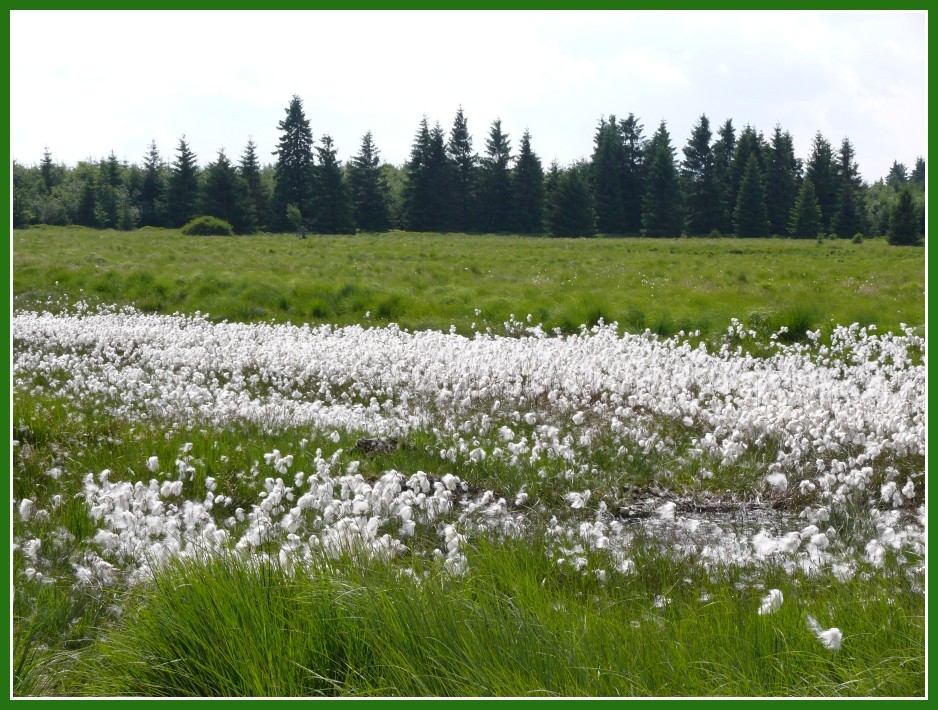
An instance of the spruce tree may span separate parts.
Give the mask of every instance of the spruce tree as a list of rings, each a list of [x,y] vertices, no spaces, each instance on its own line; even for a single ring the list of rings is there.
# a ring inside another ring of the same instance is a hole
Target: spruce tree
[[[406,222],[408,229],[415,231],[447,231],[452,211],[452,184],[451,165],[447,158],[443,131],[438,122],[430,129],[425,115],[422,120],[413,144],[410,158],[406,166],[407,180],[404,192]]]
[[[836,174],[836,169],[831,145],[819,131],[815,136],[809,158],[806,166],[805,177],[810,178],[814,186],[818,202],[822,212],[822,232],[831,232],[831,222],[836,206],[837,195]]]
[[[618,235],[626,233],[623,192],[625,164],[625,149],[615,115],[610,115],[609,119],[601,118],[594,140],[594,149],[592,157],[590,178],[596,213],[597,228],[600,233]]]
[[[706,115],[702,115],[694,127],[689,141],[683,150],[684,156],[681,172],[683,180],[686,203],[687,232],[693,235],[705,235],[714,230],[720,231],[721,225],[720,195],[716,179],[716,173],[711,141],[712,135]]]
[[[166,224],[171,227],[181,227],[197,216],[199,197],[199,171],[196,161],[196,156],[189,147],[183,135],[180,139],[176,160],[172,163],[166,194]]]
[[[154,139],[144,159],[144,172],[138,200],[141,226],[163,226],[163,198],[165,187],[165,183],[163,174],[164,166]]]
[[[514,229],[520,234],[541,234],[544,228],[544,205],[545,195],[544,174],[540,159],[531,147],[530,133],[526,129],[522,138],[518,157],[512,172],[512,193],[514,198],[513,215]]]
[[[40,172],[42,179],[42,185],[46,193],[50,193],[52,190],[61,180],[60,172],[52,161],[51,152],[48,147],[44,147],[43,156],[40,165]]]
[[[724,234],[730,234],[733,230],[732,214],[735,207],[735,202],[731,202],[732,182],[732,165],[733,157],[736,151],[736,134],[731,119],[727,119],[718,132],[718,137],[713,146],[715,180],[719,194],[720,224],[718,231]]]
[[[647,236],[658,237],[665,236],[678,237],[683,231],[683,217],[680,180],[675,159],[675,151],[671,144],[665,121],[662,121],[647,148],[644,174],[645,178],[645,190],[643,202],[642,221],[643,231]]]
[[[14,159],[12,163],[11,188],[11,215],[12,227],[16,229],[28,226],[34,216],[31,207],[31,192],[28,182],[28,170]]]
[[[355,229],[352,214],[352,207],[347,188],[344,181],[340,164],[336,156],[337,152],[329,135],[322,135],[321,146],[317,146],[316,150],[319,161],[315,171],[315,203],[314,212],[315,216],[314,227],[316,232],[329,234],[341,234],[354,233]]]
[[[89,175],[82,181],[77,210],[74,220],[75,224],[88,227],[93,227],[97,226],[97,195],[98,191],[94,175]]]
[[[263,180],[255,143],[250,137],[237,167],[240,178],[243,182],[246,196],[243,210],[244,232],[249,234],[257,232],[269,223],[270,193]]]
[[[770,226],[765,201],[765,194],[757,155],[753,153],[749,157],[738,191],[737,204],[734,214],[735,234],[739,237],[766,237],[770,235]]]
[[[760,175],[764,175],[765,145],[763,137],[752,126],[747,124],[738,137],[730,168],[730,181],[727,196],[733,216],[733,223],[735,229],[735,210],[738,203],[739,193],[743,178],[748,168],[749,158],[755,156]]]
[[[916,160],[914,167],[909,177],[909,182],[914,185],[924,187],[926,178],[926,166],[923,157],[919,156]]]
[[[456,114],[446,147],[447,155],[452,165],[453,184],[452,195],[452,213],[451,226],[456,231],[464,232],[474,230],[478,224],[477,216],[475,212],[477,195],[478,171],[479,158],[472,150],[472,140],[468,130],[467,120],[461,105]]]
[[[822,229],[822,216],[821,209],[818,203],[813,183],[810,178],[804,178],[794,205],[790,213],[788,231],[791,236],[797,238],[816,238]]]
[[[898,199],[891,214],[888,238],[890,244],[897,245],[914,245],[918,243],[918,227],[912,195],[909,188],[905,187],[899,191]]]
[[[886,177],[886,183],[898,191],[905,185],[908,179],[908,172],[907,168],[904,164],[897,161],[894,161]]]
[[[369,130],[363,137],[359,153],[353,158],[349,167],[349,181],[354,221],[359,230],[369,232],[387,231],[390,227],[389,191],[385,176],[380,167],[379,151],[374,144],[372,134]]]
[[[545,209],[548,220],[552,219],[551,214],[554,196],[559,182],[560,170],[557,160],[553,159],[545,176],[544,184],[545,202]]]
[[[558,237],[587,237],[595,234],[595,215],[592,205],[588,178],[589,166],[585,164],[576,164],[559,173],[556,180],[556,186],[552,193],[552,202],[550,212],[550,230],[552,235]]]
[[[99,162],[99,174],[97,182],[98,191],[96,197],[96,218],[97,226],[103,229],[109,228],[114,229],[118,228],[119,216],[119,207],[121,200],[121,166],[112,150],[107,159]]]
[[[409,159],[405,167],[406,179],[403,194],[405,224],[408,229],[414,231],[429,231],[431,219],[428,193],[434,189],[429,174],[430,169],[428,164],[430,145],[430,131],[426,115],[423,115],[413,142]]]
[[[278,230],[286,230],[290,228],[287,218],[286,207],[292,203],[299,209],[304,220],[308,223],[313,221],[313,140],[310,124],[305,115],[301,99],[295,94],[286,110],[286,117],[277,124],[281,134],[276,152],[277,158],[275,166],[275,187],[272,202],[271,226]]]
[[[248,232],[251,226],[247,217],[248,189],[244,180],[231,164],[224,150],[220,148],[216,161],[207,166],[204,177],[203,196],[200,210],[201,214],[215,217],[229,222],[236,233],[241,234]]]
[[[866,231],[862,215],[865,210],[862,204],[863,183],[859,173],[859,167],[855,160],[855,154],[852,144],[848,138],[844,138],[840,149],[836,166],[835,180],[837,193],[835,209],[831,221],[831,231],[839,237],[849,238],[858,233]]]
[[[793,139],[787,131],[783,133],[780,126],[776,124],[770,144],[765,176],[766,192],[766,204],[772,235],[783,235],[788,234],[790,215],[798,194],[798,183],[800,176],[800,163],[795,157]]]
[[[444,232],[448,230],[451,223],[453,204],[453,178],[452,167],[447,157],[446,152],[444,132],[438,121],[431,130],[427,156],[428,176],[432,188],[429,192],[431,220],[431,231]]]
[[[135,203],[130,194],[127,186],[123,186],[119,189],[118,198],[118,208],[117,229],[125,231],[130,231],[134,229],[138,226],[140,213],[138,207]]]
[[[486,153],[482,160],[480,179],[480,226],[485,232],[500,233],[511,231],[512,198],[510,172],[510,142],[507,134],[502,131],[500,118],[492,122],[486,145]]]
[[[621,188],[623,203],[623,222],[624,232],[628,234],[638,234],[642,226],[642,206],[644,194],[644,184],[645,141],[643,135],[643,126],[631,112],[627,118],[620,121],[619,130],[624,151],[623,183]]]

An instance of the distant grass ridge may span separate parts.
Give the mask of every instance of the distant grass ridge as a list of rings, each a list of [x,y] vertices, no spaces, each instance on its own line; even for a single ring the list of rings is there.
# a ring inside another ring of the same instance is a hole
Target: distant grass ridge
[[[150,313],[208,313],[213,320],[383,325],[394,321],[404,328],[448,330],[451,325],[463,333],[499,327],[512,316],[574,333],[582,324],[617,321],[623,331],[640,332],[647,328],[664,336],[699,330],[705,339],[721,335],[734,317],[763,336],[787,327],[789,340],[801,339],[807,330],[857,322],[896,332],[901,323],[924,329],[924,254],[919,250],[895,249],[879,238],[855,244],[847,240],[810,241],[775,239],[563,239],[483,235],[445,235],[396,232],[296,239],[295,235],[264,235],[219,239],[181,235],[178,230],[142,229],[131,234],[78,228],[41,227],[13,232],[13,292],[15,308],[42,308],[50,302],[132,305]]]

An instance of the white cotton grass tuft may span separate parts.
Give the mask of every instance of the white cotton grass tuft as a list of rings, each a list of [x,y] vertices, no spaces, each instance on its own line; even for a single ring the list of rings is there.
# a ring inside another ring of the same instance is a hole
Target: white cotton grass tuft
[[[158,457],[154,455],[149,457],[147,461],[147,467],[150,472],[155,473],[159,470],[159,461]]]
[[[759,615],[765,615],[773,613],[779,609],[782,606],[784,599],[783,593],[778,589],[771,589],[767,595],[763,599],[758,611]]]
[[[773,473],[766,476],[766,482],[778,492],[786,492],[788,485],[788,479],[783,473]]]
[[[564,500],[574,509],[579,509],[585,507],[586,504],[591,496],[591,490],[588,489],[582,492],[571,491],[564,495]]]
[[[30,517],[34,507],[33,501],[27,498],[21,500],[19,507],[19,513],[21,520],[28,521]]]
[[[835,627],[826,630],[822,629],[819,623],[810,615],[807,615],[807,622],[808,626],[824,647],[830,650],[836,651],[840,649],[842,641],[842,633],[839,628]]]
[[[657,508],[655,512],[658,518],[662,520],[674,520],[675,516],[676,504],[669,501]]]

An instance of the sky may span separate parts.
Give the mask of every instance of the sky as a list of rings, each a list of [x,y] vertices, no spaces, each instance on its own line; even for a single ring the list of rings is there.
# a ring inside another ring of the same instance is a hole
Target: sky
[[[708,116],[713,132],[729,118],[738,132],[748,123],[769,138],[777,124],[792,134],[797,158],[807,159],[818,130],[837,150],[845,136],[852,142],[864,181],[884,178],[895,159],[911,167],[927,150],[927,16],[926,12],[699,11],[36,11],[10,11],[11,158],[26,165],[38,164],[47,146],[55,162],[71,165],[110,154],[140,164],[153,139],[165,161],[172,161],[183,134],[202,166],[215,160],[221,148],[235,163],[252,137],[263,162],[274,163],[280,123],[293,95],[300,96],[317,145],[323,133],[332,136],[342,162],[358,153],[363,135],[370,130],[383,160],[400,166],[406,161],[422,116],[450,131],[458,107],[463,108],[476,152],[483,155],[490,124],[499,117],[515,152],[526,129],[546,168],[554,159],[562,166],[590,156],[596,126],[602,116],[635,114],[648,138],[665,120],[678,158],[701,114]]]

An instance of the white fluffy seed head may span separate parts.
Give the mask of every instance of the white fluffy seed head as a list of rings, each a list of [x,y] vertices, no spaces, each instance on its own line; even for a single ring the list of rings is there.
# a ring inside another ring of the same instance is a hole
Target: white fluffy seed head
[[[763,598],[760,606],[758,612],[761,615],[765,615],[774,613],[782,606],[784,599],[783,593],[778,589],[771,589],[767,595]]]

